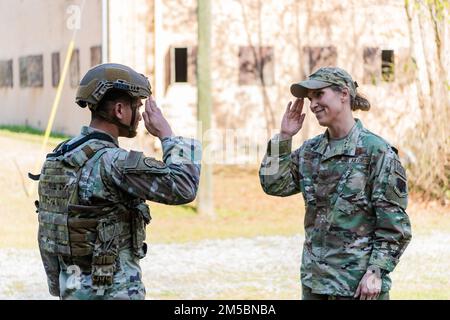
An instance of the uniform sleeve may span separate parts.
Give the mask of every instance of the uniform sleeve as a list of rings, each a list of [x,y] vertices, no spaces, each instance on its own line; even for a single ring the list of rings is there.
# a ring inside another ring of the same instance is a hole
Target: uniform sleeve
[[[292,139],[279,141],[279,135],[276,135],[269,141],[266,153],[261,164],[259,172],[260,182],[264,192],[270,195],[283,197],[295,194],[300,192],[299,183],[298,161],[300,148],[291,154]]]
[[[197,140],[182,138],[184,137],[167,137],[162,140],[163,156],[163,161],[159,161],[153,158],[144,156],[142,152],[130,151],[132,152],[121,151],[115,158],[111,160],[111,176],[114,184],[126,193],[132,196],[148,200],[166,204],[183,204],[191,202],[195,199],[199,183],[201,164],[201,145]]]
[[[369,263],[371,265],[377,266],[387,272],[392,272],[411,239],[411,225],[406,211],[408,194],[406,174],[396,154],[390,149],[384,153],[380,151],[374,166],[374,172],[371,201],[376,215],[376,219],[375,235],[373,249]]]

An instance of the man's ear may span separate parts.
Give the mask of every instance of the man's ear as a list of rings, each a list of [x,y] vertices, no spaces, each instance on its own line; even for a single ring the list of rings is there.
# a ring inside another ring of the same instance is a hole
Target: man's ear
[[[124,115],[124,104],[120,101],[118,101],[114,103],[113,109],[113,113],[117,119],[123,119]]]

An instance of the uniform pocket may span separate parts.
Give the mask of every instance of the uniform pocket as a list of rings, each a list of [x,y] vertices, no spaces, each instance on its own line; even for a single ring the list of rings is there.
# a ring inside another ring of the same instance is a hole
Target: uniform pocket
[[[360,198],[364,194],[368,180],[369,174],[369,165],[370,157],[358,157],[348,159],[348,170],[343,174],[343,178],[340,182],[338,188],[338,192],[340,196],[352,202],[355,198]]]
[[[332,208],[330,216],[330,231],[335,230],[339,230],[356,234],[359,236],[368,236],[373,231],[376,220],[375,215],[371,211],[367,210],[366,200],[365,196],[361,198],[349,201],[342,197],[338,197],[333,208]]]

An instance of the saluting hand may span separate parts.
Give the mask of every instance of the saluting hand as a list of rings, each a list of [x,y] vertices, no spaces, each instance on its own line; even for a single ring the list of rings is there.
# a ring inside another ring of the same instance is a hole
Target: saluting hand
[[[281,124],[280,137],[282,140],[291,138],[296,134],[297,134],[302,127],[306,114],[302,113],[304,102],[304,98],[298,98],[293,102],[295,103],[289,102],[284,115],[283,116]]]
[[[151,134],[161,139],[165,137],[171,136],[173,135],[172,130],[168,122],[163,115],[161,111],[157,106],[155,101],[150,96],[145,103],[145,110],[142,114],[147,131]]]

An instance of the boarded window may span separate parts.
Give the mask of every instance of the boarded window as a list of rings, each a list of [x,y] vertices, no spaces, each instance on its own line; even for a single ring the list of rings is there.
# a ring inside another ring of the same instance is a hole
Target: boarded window
[[[91,67],[101,64],[102,60],[102,50],[101,46],[94,46],[90,48],[90,62]]]
[[[415,80],[416,76],[416,71],[417,71],[415,62],[413,58],[411,57],[409,48],[401,48],[397,50],[395,59],[396,61],[397,76],[395,80],[399,85],[404,85],[411,84]]]
[[[79,49],[74,49],[71,57],[70,64],[70,86],[74,88],[78,86],[80,79],[80,72],[79,53]]]
[[[364,71],[363,82],[366,84],[376,84],[379,80],[381,72],[380,63],[379,64],[380,58],[380,52],[379,48],[371,47],[365,47],[363,53],[364,67]]]
[[[0,63],[0,87],[13,87],[13,60],[1,60]]]
[[[329,46],[327,47],[304,47],[304,51],[307,61],[307,67],[309,67],[309,70],[306,69],[307,76],[321,67],[325,67],[336,66],[337,60],[337,49],[333,46]]]
[[[33,55],[31,56],[20,57],[19,60],[20,85],[22,87],[43,87],[43,55]]]
[[[394,81],[394,51],[392,50],[382,50],[381,54],[381,58],[382,62],[381,65],[381,70],[382,80],[385,81],[390,82]]]
[[[249,46],[239,48],[239,85],[253,85],[257,84],[266,85],[274,85],[274,52],[273,47],[265,46],[253,47]]]
[[[53,52],[51,58],[52,56],[52,85],[53,87],[57,87],[59,83],[60,79],[60,56],[59,52]]]

